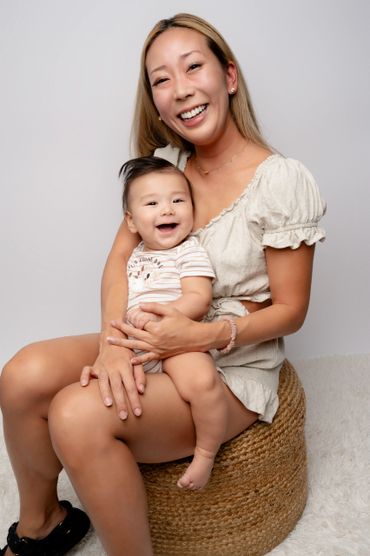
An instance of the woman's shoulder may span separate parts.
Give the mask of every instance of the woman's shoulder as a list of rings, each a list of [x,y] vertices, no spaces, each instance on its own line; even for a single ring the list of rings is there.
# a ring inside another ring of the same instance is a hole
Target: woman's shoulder
[[[185,151],[181,151],[180,148],[174,146],[169,144],[164,147],[159,147],[154,151],[153,155],[157,157],[162,158],[170,162],[181,170],[183,171],[185,169],[186,163],[189,153]]]
[[[286,188],[299,186],[304,184],[309,186],[318,187],[312,174],[304,164],[298,160],[284,156],[278,153],[274,153],[267,157],[260,166],[260,178],[261,184],[267,187],[281,187]]]
[[[303,163],[298,160],[291,158],[287,158],[279,154],[273,154],[262,163],[257,171],[256,182],[257,187],[255,199],[259,204],[266,205],[272,209],[276,205],[286,204],[291,205],[293,204],[302,205],[314,203],[325,204],[321,197],[318,185],[313,175]]]

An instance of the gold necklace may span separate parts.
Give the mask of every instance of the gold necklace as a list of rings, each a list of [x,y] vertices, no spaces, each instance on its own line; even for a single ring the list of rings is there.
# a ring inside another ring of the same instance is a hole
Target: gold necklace
[[[245,149],[246,149],[247,143],[245,143],[242,149],[236,153],[229,159],[220,165],[214,168],[212,168],[208,170],[203,169],[198,163],[196,157],[194,157],[193,162],[194,160],[194,164],[197,169],[202,175],[206,176],[211,173],[215,172],[219,170],[227,165],[232,164],[237,157],[242,154]]]

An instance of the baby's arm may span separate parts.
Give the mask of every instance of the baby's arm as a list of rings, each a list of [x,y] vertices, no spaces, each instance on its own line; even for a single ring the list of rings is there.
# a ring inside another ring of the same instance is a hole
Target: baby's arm
[[[186,277],[181,279],[181,283],[182,293],[180,297],[173,301],[167,302],[164,304],[173,306],[188,317],[194,320],[201,320],[208,311],[212,298],[212,279],[208,277],[199,277]],[[160,321],[161,317],[152,313],[146,312],[138,306],[127,311],[126,320],[136,328],[144,329],[146,324],[150,321]]]
[[[212,299],[212,278],[203,276],[182,277],[181,281],[182,295],[177,299],[168,303],[168,304],[177,309],[186,316],[194,320],[201,320],[208,312]]]

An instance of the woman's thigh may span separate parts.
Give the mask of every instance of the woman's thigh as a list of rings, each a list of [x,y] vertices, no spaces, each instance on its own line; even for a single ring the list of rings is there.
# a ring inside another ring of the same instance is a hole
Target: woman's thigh
[[[13,402],[19,409],[28,402],[44,402],[46,416],[48,404],[53,396],[60,390],[69,384],[78,381],[83,366],[92,364],[98,355],[99,339],[99,334],[83,335],[59,338],[33,343],[21,349],[4,367],[0,380],[1,405],[12,406]]]
[[[87,388],[82,389],[79,385],[73,384],[61,391],[54,401],[51,412],[52,435],[59,439],[68,438],[69,447],[73,436],[82,453],[90,448],[100,450],[113,439],[121,439],[129,446],[137,461],[144,463],[156,463],[178,459],[192,454],[195,446],[195,431],[189,404],[181,398],[170,377],[164,373],[147,375],[147,383],[145,392],[141,398],[143,413],[139,418],[130,413],[126,421],[120,420],[114,407],[108,408],[102,404],[97,381],[93,380]],[[223,382],[222,384],[228,409],[224,441],[229,440],[254,422],[258,416],[243,407]]]

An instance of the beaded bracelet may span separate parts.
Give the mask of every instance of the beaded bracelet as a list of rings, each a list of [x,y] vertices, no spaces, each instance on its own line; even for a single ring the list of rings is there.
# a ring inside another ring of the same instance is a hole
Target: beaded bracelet
[[[218,349],[219,353],[224,355],[229,353],[231,351],[235,344],[237,333],[237,326],[235,320],[230,316],[225,315],[227,316],[222,316],[219,320],[227,321],[229,323],[230,327],[230,333],[231,331],[230,339],[229,343],[223,348],[222,349]]]

